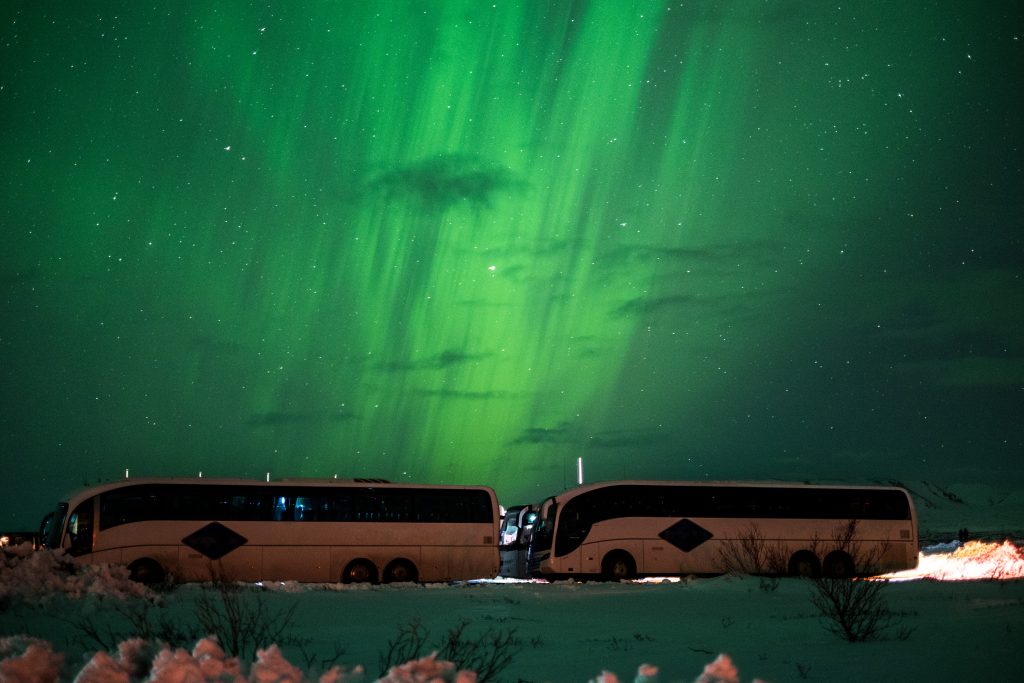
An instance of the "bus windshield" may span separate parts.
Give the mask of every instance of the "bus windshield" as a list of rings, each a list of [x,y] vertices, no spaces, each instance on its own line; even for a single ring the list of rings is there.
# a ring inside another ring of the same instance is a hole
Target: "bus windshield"
[[[41,524],[40,533],[40,542],[44,548],[54,549],[60,546],[60,536],[67,513],[68,509],[68,502],[60,502],[55,511],[45,516]]]
[[[542,551],[550,549],[553,537],[555,517],[557,512],[557,506],[553,497],[544,501],[541,505],[540,511],[537,517],[536,522],[531,539],[531,547],[534,552]]]

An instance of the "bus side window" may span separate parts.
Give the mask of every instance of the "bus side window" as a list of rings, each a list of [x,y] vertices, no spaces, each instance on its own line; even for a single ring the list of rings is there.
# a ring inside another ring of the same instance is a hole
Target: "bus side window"
[[[383,516],[382,508],[383,504],[378,494],[372,489],[358,490],[355,494],[353,504],[353,521],[381,521]]]
[[[273,499],[272,516],[273,521],[286,521],[290,520],[289,513],[288,496],[275,495]]]
[[[93,546],[93,499],[90,498],[79,505],[69,518],[68,531],[69,545],[67,549],[69,554],[76,556],[92,552]]]

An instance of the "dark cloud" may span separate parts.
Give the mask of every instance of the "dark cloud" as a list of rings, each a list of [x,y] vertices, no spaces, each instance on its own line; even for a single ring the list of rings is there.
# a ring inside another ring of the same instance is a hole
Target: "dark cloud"
[[[629,300],[614,310],[614,314],[618,316],[629,316],[650,314],[668,308],[677,308],[703,302],[701,298],[691,295],[670,295],[661,297],[640,297]]]
[[[460,202],[466,202],[477,208],[488,208],[497,194],[520,189],[526,185],[508,169],[500,165],[488,163],[477,155],[453,154],[439,156],[415,162],[392,169],[373,180],[371,185],[384,191],[390,196],[406,198],[414,201],[427,210],[443,211]]]
[[[512,445],[537,444],[570,443],[576,441],[573,431],[568,423],[564,423],[552,428],[531,427],[525,428],[522,433],[511,442]]]
[[[726,266],[732,268],[738,263],[749,264],[774,262],[787,251],[787,246],[784,242],[772,240],[745,240],[741,242],[717,243],[691,247],[670,247],[653,244],[645,244],[617,245],[601,252],[596,261],[598,266],[612,270],[634,267],[641,264],[661,263],[685,268],[716,267]]]
[[[648,429],[619,429],[607,430],[584,437],[580,431],[568,422],[563,422],[557,426],[549,428],[531,427],[524,429],[521,434],[512,441],[512,445],[535,444],[574,444],[590,448],[605,449],[645,447],[665,440],[667,435],[662,432]]]
[[[381,364],[380,368],[389,372],[397,372],[446,369],[470,362],[476,362],[488,358],[490,354],[471,354],[455,349],[448,349],[436,355],[416,360],[390,362]]]

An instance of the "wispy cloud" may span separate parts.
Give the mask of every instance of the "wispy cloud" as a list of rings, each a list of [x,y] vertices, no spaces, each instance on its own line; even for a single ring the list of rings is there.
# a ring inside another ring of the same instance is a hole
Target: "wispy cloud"
[[[385,190],[390,196],[403,197],[415,201],[427,210],[443,211],[460,202],[467,202],[477,208],[488,208],[497,194],[523,188],[526,184],[510,170],[500,165],[488,162],[476,155],[466,154],[449,154],[426,159],[397,167],[380,175],[372,181],[371,186]]]
[[[435,355],[422,358],[403,361],[394,361],[382,363],[380,369],[390,372],[397,372],[446,369],[467,363],[481,361],[491,356],[485,353],[473,354],[456,349],[447,349]]]
[[[535,427],[528,427],[523,430],[520,435],[511,441],[511,445],[539,444],[568,443],[576,441],[569,423],[565,422],[553,428]]]
[[[625,448],[649,446],[665,439],[667,435],[660,431],[648,429],[617,429],[588,434],[567,421],[553,427],[527,427],[511,443],[512,445],[553,444],[574,444],[580,447],[603,449]]]
[[[700,298],[693,295],[671,295],[659,297],[638,297],[625,302],[613,311],[615,315],[624,317],[654,313],[663,309],[682,307],[702,302]]]

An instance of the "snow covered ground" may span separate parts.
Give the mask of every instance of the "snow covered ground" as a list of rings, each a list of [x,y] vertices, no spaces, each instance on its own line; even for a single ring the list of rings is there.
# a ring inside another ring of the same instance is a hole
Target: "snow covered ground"
[[[217,588],[206,585],[185,585],[156,596],[142,592],[117,569],[103,568],[73,575],[65,574],[53,553],[25,553],[20,562],[9,558],[0,579],[0,660],[0,681],[178,681],[372,681],[388,673],[380,657],[414,623],[426,636],[419,655],[426,655],[451,628],[465,621],[467,641],[485,633],[514,635],[511,662],[496,678],[511,681],[588,681],[612,671],[622,680],[633,680],[645,663],[641,680],[692,681],[713,661],[720,677],[703,680],[932,681],[1003,680],[1012,677],[1024,638],[1024,580],[939,581],[932,579],[887,583],[883,592],[895,621],[879,641],[850,644],[829,632],[810,600],[811,583],[800,579],[767,580],[739,577],[622,584],[487,582],[439,586],[410,585],[369,587],[283,584],[238,587],[240,604],[268,624],[278,646],[262,642],[240,661],[227,656],[215,641],[195,636],[172,647],[133,639],[144,612],[151,632],[173,623],[183,633],[198,627],[197,610],[221,599]],[[997,575],[1024,574],[1024,559],[1013,544],[977,544],[965,549],[950,546],[929,554],[922,566],[976,577],[979,569],[996,567]],[[458,671],[428,659],[391,672],[389,680],[457,680]]]
[[[936,681],[1015,680],[1024,639],[1024,579],[1024,560],[1017,545],[1002,542],[1002,536],[1020,540],[1019,495],[971,497],[920,484],[915,488],[935,504],[918,503],[923,536],[944,540],[926,549],[918,571],[897,576],[881,587],[890,624],[875,641],[850,643],[834,635],[811,599],[814,584],[806,580],[733,577],[614,584],[495,581],[441,585],[343,586],[339,584],[242,586],[183,585],[156,595],[128,581],[121,568],[97,567],[71,572],[61,554],[6,549],[0,566],[0,683],[164,681],[170,683],[213,681],[471,681],[474,676],[426,655],[445,646],[446,636],[465,623],[454,642],[464,650],[479,642],[482,654],[503,648],[510,661],[492,680],[541,682],[638,681]],[[234,634],[241,658],[224,655],[232,631],[223,631],[220,643],[206,637],[203,624],[226,605],[235,610],[243,632]],[[992,542],[950,542],[963,527]],[[408,647],[416,635],[420,647]]]

